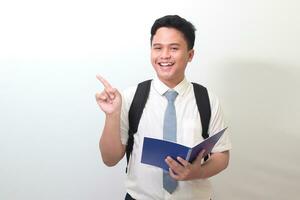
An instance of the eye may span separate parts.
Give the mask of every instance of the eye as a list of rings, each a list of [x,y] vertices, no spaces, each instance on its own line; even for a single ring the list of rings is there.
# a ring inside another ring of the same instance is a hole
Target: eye
[[[153,49],[157,50],[161,50],[161,47],[154,47]]]
[[[173,51],[177,51],[178,49],[178,47],[171,47],[172,52]]]

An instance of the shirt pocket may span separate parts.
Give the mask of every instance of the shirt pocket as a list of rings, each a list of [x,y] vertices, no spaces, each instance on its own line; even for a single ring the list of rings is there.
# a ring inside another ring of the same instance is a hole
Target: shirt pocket
[[[200,121],[191,119],[184,119],[182,122],[182,143],[187,146],[192,147],[202,141],[203,141],[202,136],[202,130],[201,126]]]

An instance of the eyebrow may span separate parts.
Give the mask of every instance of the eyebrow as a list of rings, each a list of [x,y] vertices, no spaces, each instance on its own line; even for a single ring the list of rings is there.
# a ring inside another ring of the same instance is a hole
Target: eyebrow
[[[168,44],[165,45],[169,46],[180,46],[180,44],[178,43],[172,43]],[[155,43],[151,46],[158,46],[163,45],[165,44],[159,43]]]

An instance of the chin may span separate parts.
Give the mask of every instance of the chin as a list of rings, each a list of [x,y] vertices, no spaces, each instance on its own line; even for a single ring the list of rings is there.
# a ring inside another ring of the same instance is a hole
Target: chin
[[[161,81],[165,83],[167,82],[170,83],[168,82],[173,82],[174,80],[175,79],[170,76],[162,75],[158,76],[158,77]]]

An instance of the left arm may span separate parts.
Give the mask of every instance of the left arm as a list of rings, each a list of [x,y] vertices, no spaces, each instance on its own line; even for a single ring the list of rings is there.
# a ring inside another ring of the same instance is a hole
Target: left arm
[[[193,163],[189,163],[189,162],[179,157],[177,159],[181,164],[169,157],[166,158],[166,162],[170,168],[169,170],[170,174],[170,176],[176,180],[182,181],[183,180],[205,179],[213,176],[219,173],[224,170],[228,166],[229,160],[229,151],[226,151],[222,152],[218,152],[211,154],[210,158],[205,162],[203,163],[201,162],[203,157],[203,152],[200,153],[197,158]]]

